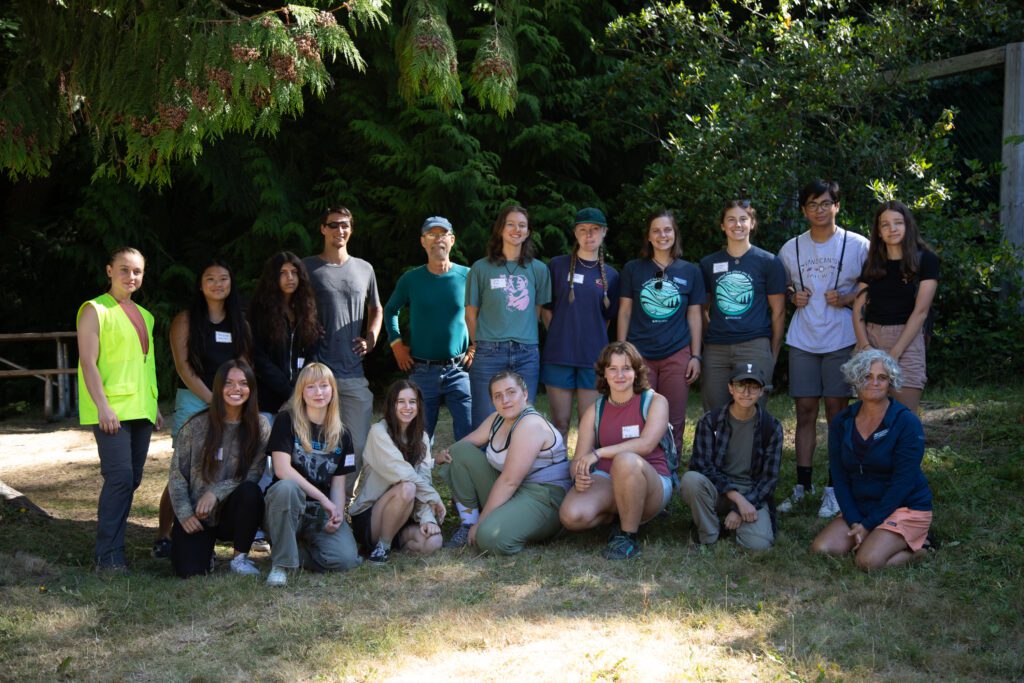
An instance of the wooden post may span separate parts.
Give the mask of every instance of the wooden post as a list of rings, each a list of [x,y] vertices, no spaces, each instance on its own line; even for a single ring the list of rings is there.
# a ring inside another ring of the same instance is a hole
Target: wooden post
[[[1005,64],[1002,145],[1002,161],[1004,168],[1001,177],[1000,206],[1000,218],[1006,239],[1020,251],[1024,250],[1024,143],[1007,144],[1006,139],[1012,136],[1024,136],[1024,43],[1009,43],[1005,48]]]

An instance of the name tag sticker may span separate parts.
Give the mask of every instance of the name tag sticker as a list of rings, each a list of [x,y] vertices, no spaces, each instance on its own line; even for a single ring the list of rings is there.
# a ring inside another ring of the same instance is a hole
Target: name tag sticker
[[[678,284],[679,284],[685,287],[688,283],[688,280],[684,278],[677,277],[673,277],[672,280]]]
[[[571,277],[571,281],[577,284],[582,284],[584,281],[584,275],[581,273],[574,273]],[[567,282],[569,279],[567,276]]]
[[[626,425],[622,427],[622,438],[625,439],[635,438],[639,438],[640,434],[640,425]]]
[[[490,278],[490,289],[506,289],[506,278],[502,276],[503,277]]]
[[[718,263],[713,263],[713,273],[720,273],[727,272],[729,266],[728,262],[722,262]]]
[[[304,365],[305,361],[304,357],[297,357],[296,360],[296,365],[298,369],[302,369]]]
[[[344,462],[345,467],[355,467],[355,454],[353,453],[351,454],[346,454]]]
[[[887,435],[889,429],[884,429],[874,434],[874,440],[878,440],[882,438]]]
[[[223,461],[224,457],[223,456],[223,448],[218,448],[215,458],[218,461]]]
[[[232,343],[232,334],[229,332],[219,331],[215,331],[215,343],[224,343],[228,344]]]

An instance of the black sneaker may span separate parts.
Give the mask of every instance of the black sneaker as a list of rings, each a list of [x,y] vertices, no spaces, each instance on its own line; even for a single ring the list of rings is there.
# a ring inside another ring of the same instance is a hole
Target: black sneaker
[[[154,544],[152,550],[152,555],[154,558],[161,559],[170,558],[172,542],[170,538],[159,538]]]
[[[382,542],[378,542],[378,543],[371,552],[368,557],[369,562],[379,566],[387,563],[390,558],[390,548],[386,547]]]
[[[464,525],[460,525],[448,540],[443,543],[443,547],[452,549],[465,547],[468,543],[470,526]]]
[[[642,554],[642,551],[636,540],[623,531],[611,538],[602,554],[605,559],[612,560],[625,560],[634,558]]]

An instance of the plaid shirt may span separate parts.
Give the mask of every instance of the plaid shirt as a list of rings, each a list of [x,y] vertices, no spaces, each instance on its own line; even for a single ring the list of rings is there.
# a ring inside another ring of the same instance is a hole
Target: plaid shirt
[[[782,428],[778,420],[757,405],[754,432],[754,448],[751,460],[750,476],[753,484],[744,497],[756,508],[766,505],[773,496],[778,481],[782,452]],[[731,434],[728,417],[731,402],[719,410],[705,413],[697,425],[689,469],[704,474],[714,485],[721,496],[737,488],[729,479],[722,469],[729,446]],[[764,444],[762,420],[768,421],[764,428],[771,432],[771,438]]]

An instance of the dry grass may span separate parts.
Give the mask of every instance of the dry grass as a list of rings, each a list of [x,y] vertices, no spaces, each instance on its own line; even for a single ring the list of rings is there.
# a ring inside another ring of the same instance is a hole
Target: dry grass
[[[135,570],[130,577],[103,581],[92,574],[89,562],[99,476],[95,459],[16,466],[0,461],[0,477],[55,514],[54,521],[0,508],[0,680],[294,680],[497,681],[516,680],[624,681],[845,680],[1018,680],[1022,678],[1022,505],[1018,493],[1024,480],[1022,395],[990,390],[932,395],[936,423],[930,426],[926,466],[936,494],[936,527],[945,547],[919,566],[869,576],[857,572],[849,561],[811,557],[805,548],[821,525],[810,508],[785,520],[774,551],[753,556],[726,542],[701,550],[685,542],[689,524],[680,500],[646,531],[644,557],[626,564],[610,564],[599,557],[604,532],[566,536],[512,558],[481,557],[470,551],[447,552],[426,559],[398,555],[387,568],[364,567],[344,575],[299,575],[282,591],[224,573],[185,582],[172,577],[167,562],[149,559],[157,502],[168,464],[167,444],[157,442],[130,521],[129,544]],[[792,434],[792,412],[784,398],[771,403]],[[782,487],[792,482],[792,445],[789,441]]]

